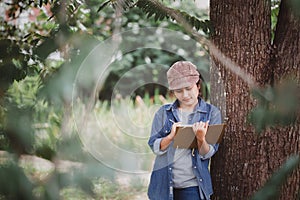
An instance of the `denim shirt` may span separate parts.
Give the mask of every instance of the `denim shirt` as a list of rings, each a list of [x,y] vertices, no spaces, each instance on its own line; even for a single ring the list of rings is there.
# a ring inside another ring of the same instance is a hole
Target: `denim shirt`
[[[148,144],[156,156],[148,190],[148,196],[150,200],[173,200],[173,193],[172,170],[175,149],[172,141],[166,150],[162,151],[160,149],[160,141],[171,132],[172,124],[171,120],[178,122],[179,118],[177,112],[179,104],[177,99],[173,104],[167,104],[162,106],[156,113],[152,125],[151,135],[149,139]],[[209,199],[213,192],[210,173],[208,167],[210,158],[218,149],[218,144],[210,145],[210,148],[214,149],[207,154],[209,155],[201,156],[196,148],[191,155],[192,161],[193,171],[196,177],[200,191],[202,191],[205,199]],[[189,119],[191,124],[200,121],[205,121],[209,120],[209,124],[221,124],[221,114],[218,108],[212,105],[207,103],[200,98],[199,97],[198,103]]]

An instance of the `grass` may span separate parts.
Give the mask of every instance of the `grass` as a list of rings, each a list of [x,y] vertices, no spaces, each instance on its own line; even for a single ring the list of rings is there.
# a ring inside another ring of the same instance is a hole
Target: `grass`
[[[59,136],[55,138],[60,141],[55,142],[51,137],[51,144],[60,143],[62,147],[56,148],[56,158],[64,160],[70,160],[85,164],[85,172],[92,182],[94,195],[90,195],[75,185],[60,188],[59,196],[63,199],[82,199],[125,200],[133,199],[137,195],[146,193],[149,178],[149,174],[152,168],[154,156],[147,143],[150,134],[152,121],[154,114],[162,102],[154,103],[140,99],[135,104],[130,98],[116,100],[110,105],[106,102],[97,102],[93,109],[89,111],[82,103],[78,103],[73,111],[74,121],[68,120],[73,125],[67,125],[67,127],[77,127],[77,129],[71,131],[71,140],[67,142],[61,142],[63,137]],[[26,163],[22,163],[26,173],[31,179],[42,174],[36,166]],[[36,197],[40,197],[46,188],[36,186],[33,192]],[[57,125],[53,126],[50,125],[46,127],[48,133],[51,133],[52,126],[57,133]],[[42,140],[47,144],[48,137],[43,137]],[[76,137],[80,137],[80,142],[74,140]],[[42,131],[39,126],[38,133]],[[37,142],[42,138],[36,138]]]
[[[147,96],[143,99],[138,97],[134,102],[129,98],[117,99],[110,102],[105,101],[96,103],[91,111],[87,109],[87,105],[79,101],[73,103],[72,112],[70,107],[66,107],[50,104],[45,101],[34,98],[36,89],[32,89],[29,96],[27,89],[15,84],[11,92],[10,101],[14,102],[23,106],[34,106],[34,118],[32,126],[35,132],[35,139],[32,145],[33,147],[32,154],[48,159],[50,163],[54,159],[68,160],[78,163],[83,163],[86,167],[85,172],[93,183],[95,196],[91,196],[75,186],[62,187],[58,186],[53,187],[59,189],[59,195],[64,199],[132,199],[137,194],[146,192],[148,177],[147,177],[151,170],[154,156],[147,143],[150,134],[152,121],[154,114],[161,105],[165,103],[165,99],[157,95],[154,100]],[[34,160],[33,163],[21,163],[26,175],[31,182],[37,182],[46,175],[52,176],[40,169],[36,164]],[[47,186],[36,184],[32,192],[35,196],[41,199],[41,195],[46,192]],[[36,83],[34,79],[29,83]],[[0,142],[3,141],[5,143],[4,139],[0,138]],[[16,94],[22,93],[21,97]]]

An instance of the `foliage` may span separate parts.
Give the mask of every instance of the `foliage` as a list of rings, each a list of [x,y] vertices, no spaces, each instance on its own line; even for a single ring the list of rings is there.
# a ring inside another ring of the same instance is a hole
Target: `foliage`
[[[18,195],[29,196],[24,199],[57,199],[60,197],[93,199],[98,197],[102,198],[123,199],[129,199],[135,193],[145,189],[144,183],[136,179],[131,182],[129,188],[125,190],[115,189],[120,187],[117,183],[108,181],[107,178],[113,178],[114,174],[114,170],[100,165],[98,161],[94,159],[90,153],[81,149],[81,145],[97,146],[101,140],[101,135],[91,135],[91,138],[87,138],[90,142],[87,144],[79,140],[75,131],[70,137],[60,138],[61,137],[54,138],[54,144],[48,146],[55,146],[55,155],[49,159],[45,154],[34,153],[52,161],[61,160],[75,161],[82,164],[83,168],[80,169],[74,168],[67,171],[60,171],[59,168],[55,168],[46,173],[46,178],[41,180],[38,177],[37,181],[30,178],[30,176],[37,176],[40,172],[33,167],[19,166],[16,159],[8,163],[1,160],[0,176],[1,180],[6,180],[13,173],[12,183],[7,185],[7,187],[2,187],[1,194],[7,198],[14,198]],[[121,148],[136,152],[142,152],[146,150],[149,152],[149,156],[143,160],[144,164],[143,168],[148,169],[152,163],[152,154],[147,147],[147,142],[142,142],[133,138],[120,133],[120,127],[127,125],[123,125],[117,126],[115,123],[124,117],[120,115],[120,119],[116,119],[107,103],[98,102],[93,112],[97,115],[102,124],[110,128],[101,127],[100,132],[105,130],[107,135],[113,143]],[[130,99],[122,99],[113,104],[123,111],[119,113],[125,113],[129,112],[133,118],[132,120],[140,125],[145,125],[149,126],[145,132],[139,132],[143,135],[148,134],[150,126],[148,119],[152,117],[145,109],[155,111],[155,108],[150,108],[155,105],[148,100],[144,101],[149,103],[149,108],[134,106]],[[52,143],[53,138],[47,137],[39,138],[41,133],[42,129],[50,131],[48,133],[55,132],[57,126],[55,121],[49,121],[49,126],[37,128],[34,133],[37,140]],[[23,191],[19,191],[19,187],[13,187],[7,188],[11,185],[23,184],[27,184],[28,188]],[[114,152],[109,152],[108,159],[112,157]],[[16,170],[9,173],[5,171],[9,169]],[[39,119],[48,120],[47,116]],[[122,165],[115,163],[115,168]],[[44,113],[44,115],[53,115],[51,113]],[[101,149],[105,148],[102,146],[99,150],[105,153]],[[162,103],[156,100],[157,105]],[[37,104],[36,107],[42,106],[41,104]],[[41,162],[38,166],[44,166]],[[131,130],[132,133],[137,130]],[[97,122],[91,122],[96,124]]]
[[[269,200],[278,199],[280,192],[279,188],[287,179],[294,170],[298,167],[299,167],[300,160],[299,155],[292,155],[282,166],[279,170],[272,175],[272,176],[258,192],[256,192],[252,198],[252,200]]]
[[[21,51],[20,46],[8,39],[3,39],[1,40],[0,41],[0,61],[1,59],[0,66],[0,94],[4,91],[6,91],[11,84],[12,84],[14,80],[19,80],[23,79],[26,75],[28,70],[26,67],[26,62],[28,61],[28,57],[23,53],[21,53]]]
[[[6,197],[6,199],[33,199],[33,196],[31,192],[33,188],[33,184],[30,181],[26,176],[21,168],[14,163],[16,162],[7,162],[9,163],[1,164],[0,167],[0,199],[2,195]]]
[[[279,3],[281,2],[277,1],[272,1],[271,4],[272,2],[271,10],[272,8],[271,17],[271,22],[272,36],[272,40],[274,40],[275,32],[277,21],[279,10]]]
[[[107,7],[111,2],[115,9],[121,8],[112,0],[105,2],[99,6],[99,1],[95,0],[83,2],[77,0],[65,1],[55,0],[51,1],[12,1],[0,2],[1,7],[5,9],[6,15],[0,17],[0,141],[1,149],[15,153],[12,162],[6,163],[1,163],[0,174],[0,193],[7,198],[28,199],[58,199],[62,193],[67,196],[76,188],[80,188],[86,195],[95,196],[93,178],[106,175],[110,177],[115,176],[112,172],[101,166],[82,148],[82,144],[74,134],[74,127],[69,123],[71,118],[69,105],[72,95],[72,88],[77,71],[81,63],[89,52],[99,41],[103,41],[111,36],[114,28],[115,12]],[[165,6],[157,1],[131,0],[120,6],[128,12],[123,13],[121,30],[151,26],[160,26],[184,32],[182,28],[174,22],[175,14],[180,14],[184,20],[200,32],[211,34],[213,30],[206,16],[196,13],[187,13],[178,9]],[[299,104],[288,104],[292,107],[283,107],[281,102],[286,102],[286,98],[282,98],[282,94],[274,88],[253,92],[261,101],[250,117],[254,124],[261,130],[268,126],[280,123],[284,125],[294,122],[294,117],[293,105]],[[87,169],[83,172],[71,170],[66,173],[54,171],[46,182],[34,183],[30,181],[22,168],[18,166],[19,156],[25,153],[38,155],[52,161],[57,158],[87,163]],[[149,62],[168,64],[182,57],[170,53],[147,49],[125,54],[120,62],[113,63],[113,70],[106,82],[105,88],[114,88],[112,77],[115,82],[127,71],[133,67]],[[119,106],[127,105],[135,121],[142,124],[146,124],[150,122],[141,120],[149,119],[141,114],[149,114],[142,108],[135,108],[131,101],[126,98]],[[112,140],[125,149],[132,149],[137,152],[147,149],[145,144],[136,144],[134,140],[123,135],[120,140],[115,140],[112,133]],[[101,120],[111,126],[112,122],[106,121],[114,117],[106,109],[105,103],[96,105],[96,113],[102,116]],[[36,9],[39,13],[34,20],[19,24],[14,22],[27,12]],[[200,49],[196,45],[187,52],[186,58],[191,58],[196,56],[194,49]],[[292,97],[294,103],[298,101],[293,94],[297,94],[297,89],[289,91],[288,95],[283,97]],[[90,82],[80,86],[90,95]],[[113,184],[107,186],[101,181],[100,186],[109,190],[115,189]],[[151,97],[146,93],[145,97],[146,105],[150,105]],[[151,159],[142,164],[145,169],[151,164]],[[155,74],[157,79],[159,73],[153,68],[149,73]],[[109,197],[118,198],[109,192],[103,198]],[[129,74],[129,78],[137,81],[135,74]],[[172,19],[161,24],[157,21],[158,20]],[[208,70],[207,63],[202,63],[203,69]],[[120,130],[113,129],[113,134],[120,134]],[[271,20],[276,24],[276,13]],[[155,95],[156,103],[161,103]],[[286,171],[278,173],[286,175]],[[143,68],[138,73],[144,73]],[[296,8],[299,4],[294,1]],[[128,41],[136,39],[130,37]],[[178,45],[171,48],[178,49]],[[121,90],[126,89],[124,84]],[[275,14],[279,9],[274,9]],[[123,195],[120,190],[118,195]],[[90,137],[92,143],[94,138]]]
[[[259,102],[257,106],[250,112],[249,116],[249,120],[255,127],[258,132],[264,131],[267,127],[282,126],[286,126],[291,125],[296,123],[297,117],[299,114],[300,105],[299,102],[300,97],[299,94],[299,88],[295,82],[287,80],[287,81],[280,84],[275,87],[267,87],[263,89],[258,89],[253,91],[253,95],[257,98]]]
[[[99,7],[98,12],[106,6],[110,4],[115,8],[118,7],[122,9],[123,10],[127,10],[131,7],[136,6],[140,9],[146,14],[147,14],[147,18],[149,18],[153,16],[155,21],[161,20],[160,21],[171,18],[173,20],[177,20],[179,19],[175,16],[180,14],[183,19],[197,30],[201,29],[204,33],[209,34],[207,33],[211,32],[211,27],[209,23],[209,20],[201,20],[194,16],[192,16],[186,12],[171,8],[172,7],[167,7],[163,4],[158,1],[154,0],[139,0],[135,2],[132,0],[122,1],[108,0]]]

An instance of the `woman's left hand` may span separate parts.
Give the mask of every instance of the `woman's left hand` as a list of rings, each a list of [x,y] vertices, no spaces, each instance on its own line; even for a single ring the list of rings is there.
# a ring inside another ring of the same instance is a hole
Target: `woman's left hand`
[[[201,122],[197,122],[193,124],[193,130],[195,134],[198,141],[205,141],[205,137],[207,132],[209,121],[205,122],[199,121]]]

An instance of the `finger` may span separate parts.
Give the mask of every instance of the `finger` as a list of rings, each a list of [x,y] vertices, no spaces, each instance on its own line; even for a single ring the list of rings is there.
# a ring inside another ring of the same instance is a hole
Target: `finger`
[[[207,128],[209,124],[209,122],[208,120],[205,124],[205,128]]]

